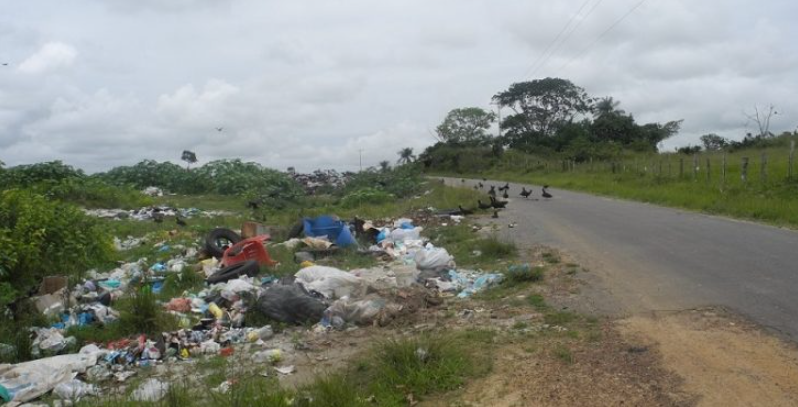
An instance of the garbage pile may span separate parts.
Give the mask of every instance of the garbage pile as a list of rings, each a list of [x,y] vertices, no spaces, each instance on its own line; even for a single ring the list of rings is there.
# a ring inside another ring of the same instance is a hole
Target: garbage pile
[[[206,211],[195,208],[174,208],[166,206],[154,206],[150,207],[146,207],[134,210],[116,209],[84,209],[85,213],[90,216],[107,219],[128,219],[141,221],[158,220],[162,220],[166,217],[174,217],[186,219],[194,217],[202,217],[206,218],[231,215],[230,212],[218,210],[216,211]]]
[[[294,179],[297,182],[302,185],[308,195],[314,195],[318,189],[323,187],[338,188],[343,187],[353,174],[350,172],[345,172],[342,174],[334,170],[315,170],[313,173],[307,174],[292,172],[289,173]]]
[[[86,279],[70,288],[61,280],[49,281],[34,300],[40,312],[60,319],[53,326],[37,329],[33,345],[34,354],[44,359],[13,365],[0,365],[0,396],[16,402],[27,402],[51,391],[59,398],[77,398],[97,394],[97,387],[84,382],[124,382],[141,367],[190,359],[202,355],[232,356],[237,344],[249,343],[262,346],[255,359],[275,362],[274,350],[266,343],[276,335],[270,326],[246,327],[246,316],[253,312],[272,321],[290,325],[314,324],[313,331],[320,333],[368,325],[383,326],[405,313],[440,304],[444,296],[466,297],[501,281],[501,275],[457,269],[454,258],[443,248],[436,247],[421,236],[422,228],[405,218],[377,227],[374,222],[356,220],[352,225],[328,216],[303,221],[304,237],[273,244],[266,234],[245,239],[230,229],[215,229],[204,240],[204,247],[162,246],[175,253],[167,262],[151,262],[144,258],[120,266],[105,273],[89,271]],[[104,326],[119,321],[119,313],[113,308],[116,301],[145,286],[153,293],[160,294],[168,275],[197,272],[205,281],[205,286],[196,292],[185,292],[160,304],[165,311],[177,319],[180,329],[151,337],[141,335],[83,347],[77,354],[62,354],[76,348],[76,339],[65,335],[72,326]],[[375,267],[347,270],[315,264],[315,256],[302,260],[302,268],[291,276],[258,275],[261,267],[275,265],[267,249],[276,245],[334,248],[338,244],[358,246],[363,255],[377,255],[386,261]],[[159,400],[168,384],[150,379],[133,393],[133,400]],[[294,366],[281,366],[282,371],[291,372]],[[213,255],[203,259],[202,252]],[[125,240],[117,245],[133,244]]]

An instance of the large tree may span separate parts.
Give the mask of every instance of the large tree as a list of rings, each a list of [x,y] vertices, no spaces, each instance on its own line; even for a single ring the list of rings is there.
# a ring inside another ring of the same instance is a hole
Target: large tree
[[[400,149],[397,153],[400,157],[397,162],[400,164],[407,164],[412,162],[415,158],[414,151],[413,153],[413,148],[409,147],[408,147]]]
[[[453,143],[479,143],[487,140],[489,136],[487,131],[495,120],[495,114],[476,107],[468,107],[451,110],[440,125],[436,128],[437,136],[441,141]]]
[[[716,151],[721,150],[729,145],[729,141],[721,136],[714,133],[710,133],[704,135],[700,137],[700,141],[701,141],[706,151]]]
[[[579,115],[590,112],[592,100],[588,96],[585,91],[568,80],[559,78],[546,78],[525,82],[515,83],[506,90],[497,94],[492,99],[502,107],[508,107],[515,113],[505,118],[501,124],[502,129],[507,131],[512,136],[524,135],[533,137],[537,135],[545,137],[553,136],[561,125],[571,122]]]

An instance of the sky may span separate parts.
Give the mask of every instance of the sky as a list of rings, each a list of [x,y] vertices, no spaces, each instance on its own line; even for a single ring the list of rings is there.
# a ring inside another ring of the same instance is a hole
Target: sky
[[[92,173],[149,159],[178,162],[183,150],[195,151],[201,163],[223,158],[239,158],[282,170],[292,165],[302,172],[322,168],[353,170],[387,160],[395,162],[402,147],[412,147],[417,154],[436,141],[433,131],[450,109],[474,106],[492,110],[491,97],[516,82],[548,77],[566,78],[596,97],[611,96],[640,123],[684,120],[680,134],[664,142],[663,149],[697,143],[700,135],[713,132],[737,140],[756,128],[745,116],[773,104],[778,113],[772,118],[771,132],[794,131],[798,125],[798,28],[793,21],[798,11],[795,0],[725,1],[659,0],[503,0],[307,1],[219,0],[0,0],[0,64],[0,98],[0,161],[10,166],[58,159]]]

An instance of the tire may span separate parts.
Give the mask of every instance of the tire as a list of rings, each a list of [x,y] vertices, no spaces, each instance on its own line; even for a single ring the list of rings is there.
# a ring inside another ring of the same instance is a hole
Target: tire
[[[303,233],[304,229],[304,222],[300,221],[292,227],[289,231],[288,235],[288,239],[297,238],[299,238],[302,233]]]
[[[222,228],[218,228],[213,230],[206,236],[205,247],[208,254],[216,258],[221,258],[224,253],[224,248],[220,247],[218,243],[219,240],[224,239],[229,241],[234,245],[242,240],[241,236],[229,229]]]
[[[220,269],[217,273],[206,279],[207,284],[215,284],[225,282],[239,277],[245,275],[252,277],[258,274],[259,270],[259,265],[257,261],[253,260],[249,260]]]

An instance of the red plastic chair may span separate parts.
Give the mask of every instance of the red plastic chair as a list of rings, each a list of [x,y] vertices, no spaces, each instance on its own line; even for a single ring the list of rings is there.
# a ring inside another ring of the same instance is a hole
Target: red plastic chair
[[[264,265],[272,266],[277,263],[271,258],[263,243],[271,238],[269,235],[260,235],[251,238],[245,239],[237,243],[225,250],[221,262],[222,266],[227,267],[248,260],[256,260],[259,264]]]

